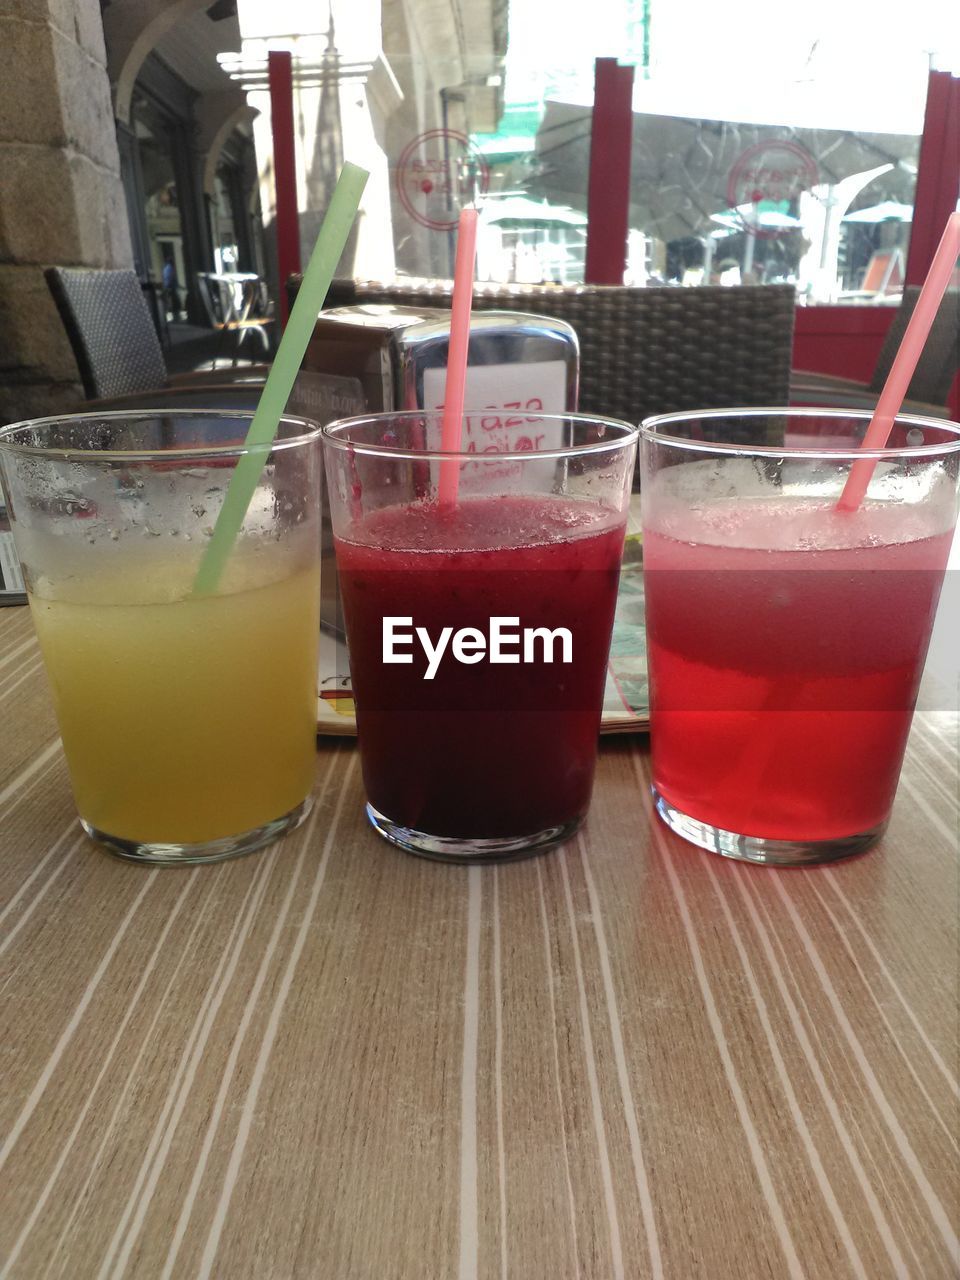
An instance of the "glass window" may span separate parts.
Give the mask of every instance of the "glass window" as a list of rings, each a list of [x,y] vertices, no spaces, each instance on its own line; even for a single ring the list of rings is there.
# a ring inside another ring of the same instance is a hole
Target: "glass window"
[[[895,23],[870,16],[856,0],[815,0],[774,23],[766,0],[743,0],[733,13],[658,0],[590,0],[587,23],[582,0],[512,0],[432,10],[429,24],[408,0],[335,0],[311,19],[295,4],[297,35],[274,37],[256,0],[239,0],[243,53],[232,69],[253,90],[265,206],[272,205],[268,99],[263,74],[268,47],[293,51],[302,242],[307,251],[344,156],[372,170],[361,222],[345,267],[359,278],[450,277],[458,209],[472,201],[480,208],[478,276],[491,281],[581,281],[583,277],[595,57],[612,56],[635,67],[627,284],[793,283],[801,302],[896,302],[904,281],[929,69],[960,67],[950,9],[937,0],[919,0],[898,10]]]

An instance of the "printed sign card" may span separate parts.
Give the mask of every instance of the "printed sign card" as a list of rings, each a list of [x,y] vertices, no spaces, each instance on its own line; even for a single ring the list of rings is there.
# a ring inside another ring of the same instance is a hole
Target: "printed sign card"
[[[497,466],[497,454],[534,452],[563,447],[567,444],[565,424],[561,421],[545,423],[537,417],[542,414],[562,414],[566,412],[566,365],[561,361],[469,366],[466,378],[463,448],[471,457],[461,465],[460,493],[471,493],[471,477],[478,477],[482,467],[485,484],[489,484],[491,466]],[[506,490],[522,488],[524,472],[529,477],[532,470],[551,469],[557,464],[546,458],[542,463],[504,461],[499,464],[497,478]],[[423,376],[424,409],[442,409],[445,383],[445,368],[427,368]],[[439,427],[433,427],[428,448],[441,448]]]

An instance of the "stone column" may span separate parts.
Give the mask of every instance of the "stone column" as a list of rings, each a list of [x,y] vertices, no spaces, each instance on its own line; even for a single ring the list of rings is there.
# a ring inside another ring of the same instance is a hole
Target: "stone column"
[[[132,257],[106,62],[99,0],[5,0],[0,6],[0,169],[0,383],[0,423],[75,406],[82,396],[75,361],[43,276],[45,266],[131,267]]]

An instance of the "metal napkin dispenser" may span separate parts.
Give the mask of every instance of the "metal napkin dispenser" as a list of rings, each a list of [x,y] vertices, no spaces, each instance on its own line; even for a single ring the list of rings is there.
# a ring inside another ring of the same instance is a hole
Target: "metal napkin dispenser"
[[[449,343],[450,310],[367,304],[333,309],[320,313],[302,367],[301,378],[319,374],[326,386],[333,388],[339,378],[344,397],[354,403],[359,390],[366,412],[439,407],[441,400]],[[508,409],[516,399],[543,399],[542,412],[573,411],[577,401],[579,350],[575,330],[565,322],[548,317],[509,311],[484,311],[471,316],[466,407]]]
[[[323,421],[355,414],[442,407],[450,332],[450,310],[390,305],[366,304],[332,309],[319,315],[287,410]],[[465,398],[465,409],[474,410],[465,426],[465,448],[476,453],[505,452],[530,448],[523,414],[575,412],[578,392],[579,344],[573,327],[551,317],[507,311],[482,311],[471,318]],[[321,622],[342,634],[329,514],[324,511]]]

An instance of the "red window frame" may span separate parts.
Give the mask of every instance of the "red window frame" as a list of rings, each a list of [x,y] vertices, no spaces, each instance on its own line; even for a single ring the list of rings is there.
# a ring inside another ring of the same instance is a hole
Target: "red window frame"
[[[922,284],[949,214],[956,208],[960,187],[960,79],[949,72],[930,71],[919,157],[913,217],[905,284]],[[626,249],[621,229],[626,226],[630,184],[626,180],[610,185],[607,161],[610,120],[626,121],[628,138],[631,119],[629,98],[624,95],[615,60],[603,59],[597,62],[594,109],[594,134],[604,145],[591,147],[590,192],[603,190],[603,202],[591,200],[589,207],[588,247],[595,246],[595,252],[587,254],[586,283],[610,283],[623,278]],[[884,338],[893,319],[895,308],[845,305],[799,307],[796,313],[793,368],[845,376],[863,382],[870,378]],[[950,416],[960,420],[960,376],[956,377],[948,401]]]
[[[905,279],[906,284],[922,285],[950,213],[956,208],[960,186],[960,79],[948,72],[930,72],[915,192],[914,211]],[[793,362],[796,369],[843,375],[863,382],[870,379],[882,342],[894,317],[894,307],[815,306],[797,308]],[[951,418],[960,420],[960,374],[955,379],[947,402]]]

